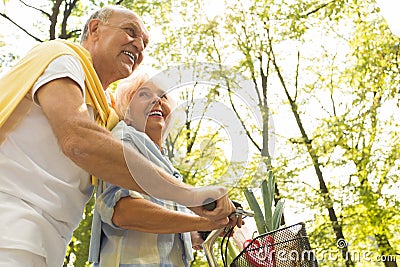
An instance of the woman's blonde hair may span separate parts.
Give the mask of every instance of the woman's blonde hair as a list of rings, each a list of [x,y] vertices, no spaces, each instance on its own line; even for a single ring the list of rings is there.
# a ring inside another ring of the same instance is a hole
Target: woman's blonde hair
[[[141,86],[148,80],[149,80],[149,76],[145,73],[141,72],[138,72],[133,75],[121,80],[118,85],[116,90],[115,97],[115,105],[116,111],[122,121],[125,117],[131,101],[134,95]]]

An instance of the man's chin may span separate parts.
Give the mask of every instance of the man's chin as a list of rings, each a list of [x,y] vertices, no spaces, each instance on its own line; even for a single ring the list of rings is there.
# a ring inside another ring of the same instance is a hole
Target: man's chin
[[[120,71],[120,76],[121,78],[119,79],[123,79],[128,77],[134,72],[134,68],[131,66],[129,67],[127,67]]]

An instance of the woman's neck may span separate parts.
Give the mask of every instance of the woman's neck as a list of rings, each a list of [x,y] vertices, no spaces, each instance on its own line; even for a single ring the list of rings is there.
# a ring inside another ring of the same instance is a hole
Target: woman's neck
[[[146,131],[146,133],[149,137],[159,148],[162,153],[162,134],[160,133],[161,134],[147,133]]]

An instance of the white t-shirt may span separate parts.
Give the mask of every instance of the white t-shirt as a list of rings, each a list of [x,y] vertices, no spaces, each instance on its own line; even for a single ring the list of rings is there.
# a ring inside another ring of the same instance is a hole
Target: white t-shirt
[[[32,98],[25,97],[20,106],[29,107],[20,121],[8,119],[7,124],[15,124],[10,126],[13,130],[7,133],[7,137],[0,146],[0,247],[7,248],[23,249],[45,257],[48,265],[52,267],[62,266],[66,248],[71,238],[73,231],[80,222],[85,204],[91,196],[93,188],[90,181],[90,176],[63,154],[50,126],[39,105],[33,101],[38,88],[48,82],[57,78],[68,77],[74,80],[82,89],[82,96],[85,97],[84,74],[82,67],[78,60],[71,56],[61,56],[51,63],[32,89]]]

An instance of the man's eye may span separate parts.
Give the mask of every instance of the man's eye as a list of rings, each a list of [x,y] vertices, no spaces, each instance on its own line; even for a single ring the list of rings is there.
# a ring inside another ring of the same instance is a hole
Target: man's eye
[[[135,30],[132,28],[125,28],[125,30],[130,37],[135,38],[136,37]]]

